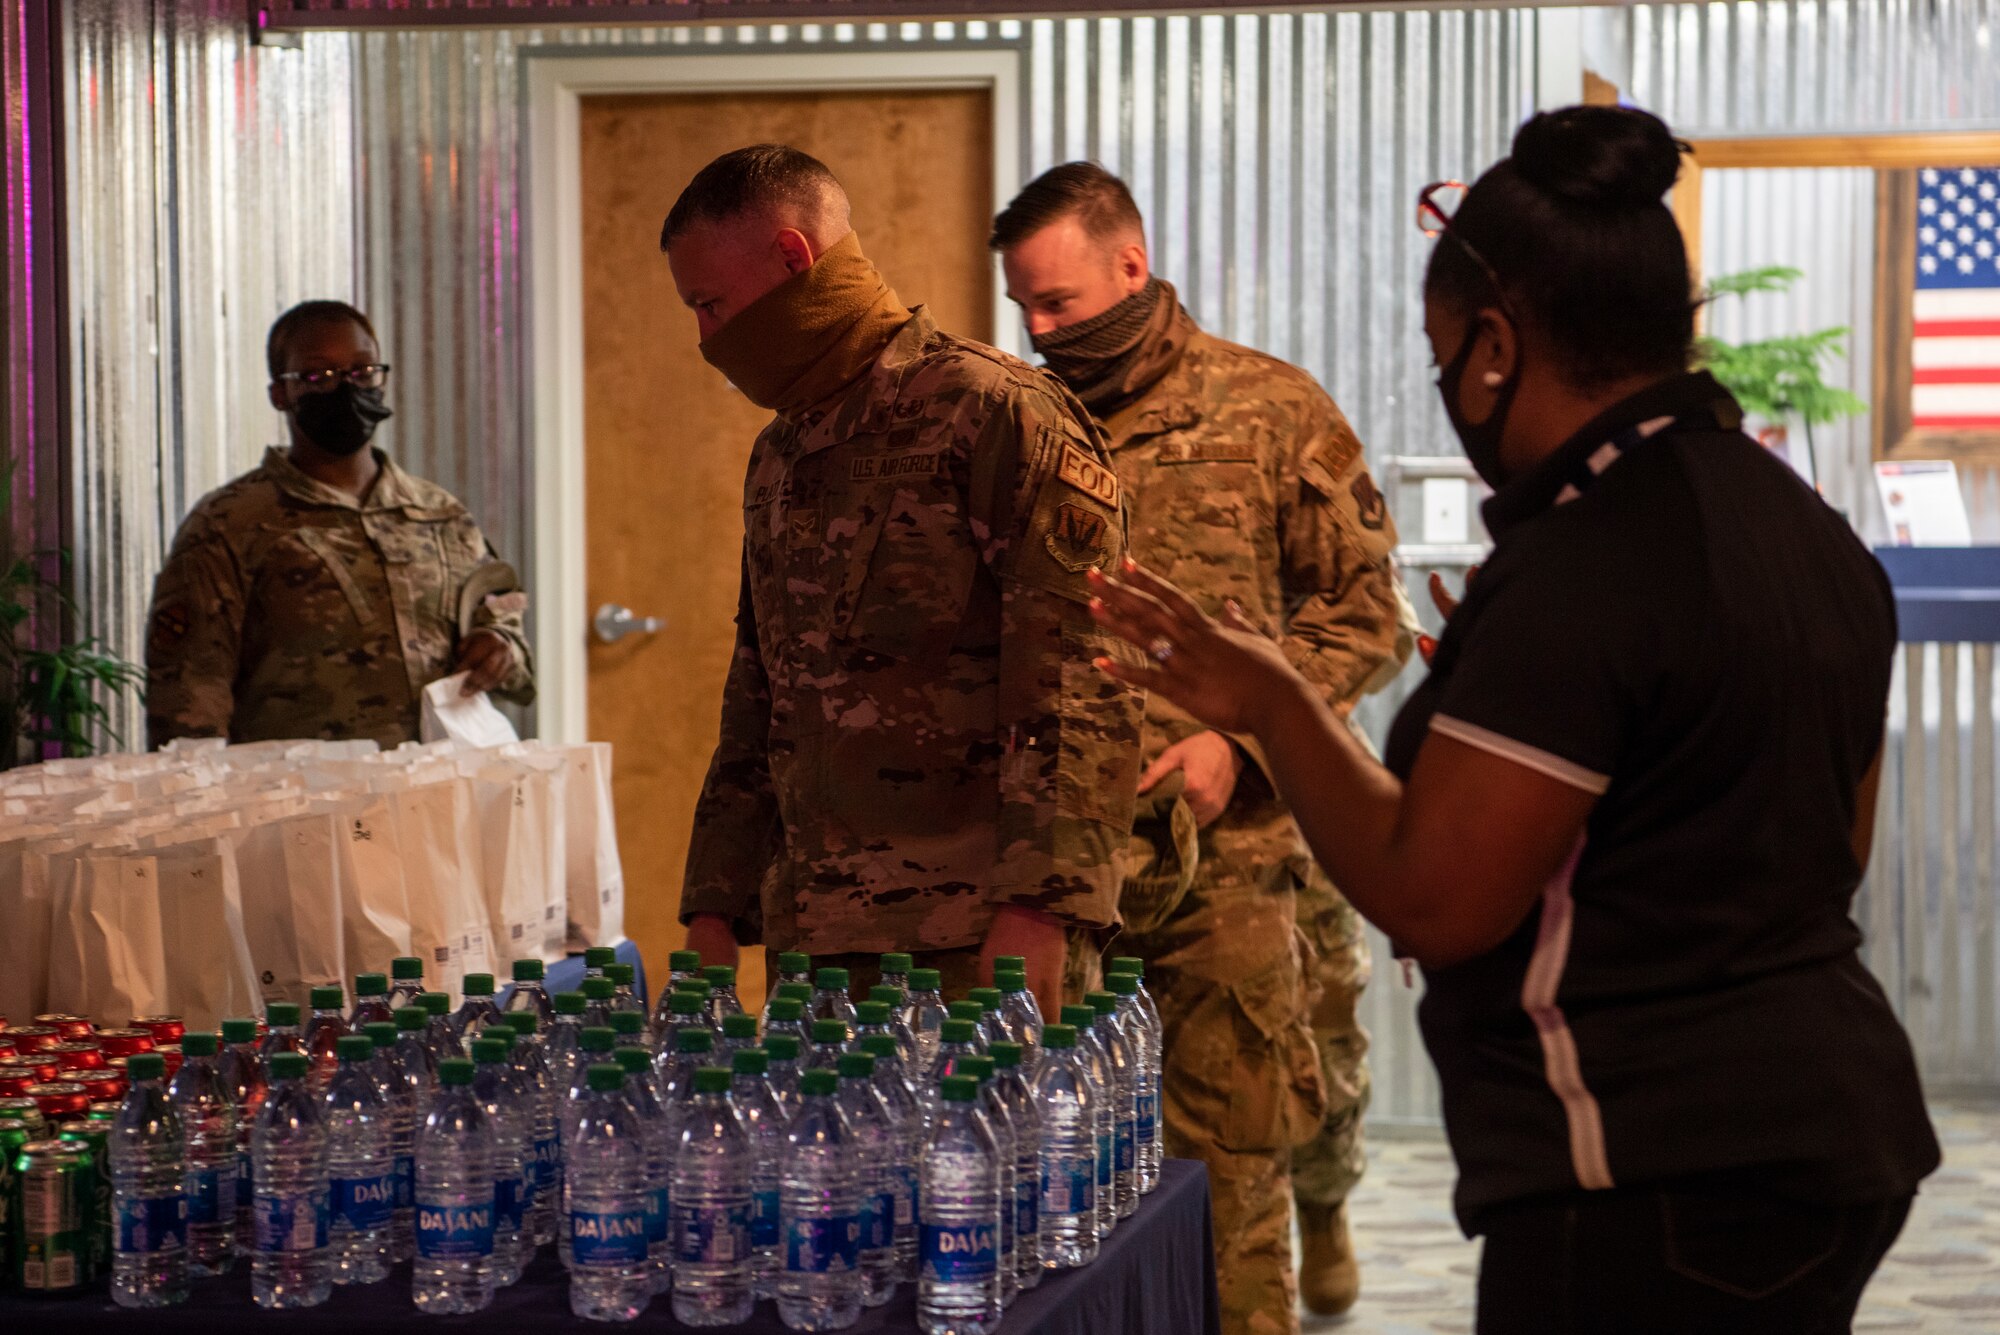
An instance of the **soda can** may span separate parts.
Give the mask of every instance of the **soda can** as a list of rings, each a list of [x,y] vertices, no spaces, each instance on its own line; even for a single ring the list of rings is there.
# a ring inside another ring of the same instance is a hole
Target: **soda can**
[[[93,1040],[74,1040],[61,1043],[43,1051],[59,1062],[64,1073],[105,1069],[105,1058],[99,1044]]]
[[[87,1120],[111,1121],[116,1119],[122,1106],[122,1102],[108,1099],[90,1103],[86,1116]]]
[[[177,1043],[158,1045],[154,1051],[164,1057],[166,1065],[166,1078],[170,1081],[180,1069],[183,1059],[182,1047]]]
[[[156,1045],[178,1044],[185,1033],[185,1024],[180,1016],[147,1016],[134,1018],[131,1023],[132,1027],[146,1030],[152,1037]]]
[[[115,1102],[123,1099],[129,1087],[128,1078],[122,1070],[108,1068],[100,1070],[79,1071],[67,1074],[66,1081],[84,1086],[92,1102],[106,1100]]]
[[[20,1118],[0,1118],[0,1284],[10,1284],[16,1267],[14,1230],[8,1223],[12,1212],[14,1165],[22,1147],[31,1141],[41,1139],[39,1122],[33,1125]]]
[[[95,1032],[96,1026],[89,1018],[78,1015],[65,1013],[50,1013],[34,1016],[34,1025],[55,1028],[66,1040],[91,1037]]]
[[[32,1086],[26,1091],[27,1097],[33,1098],[47,1121],[56,1122],[86,1115],[90,1098],[85,1086],[74,1082],[47,1082]]]
[[[0,1121],[20,1121],[30,1129],[30,1139],[43,1139],[46,1122],[37,1103],[29,1098],[0,1098]]]
[[[0,1029],[0,1056],[13,1055],[18,1049],[13,1039],[4,1029]]]
[[[64,1037],[56,1027],[43,1025],[30,1025],[13,1028],[7,1031],[18,1051],[31,1053],[64,1041]]]
[[[30,1074],[40,1079],[52,1079],[61,1069],[61,1062],[42,1051],[27,1051],[0,1058],[0,1075],[21,1073]]]
[[[58,1140],[84,1146],[88,1149],[93,1170],[91,1243],[89,1249],[89,1282],[95,1283],[108,1280],[111,1274],[114,1224],[113,1191],[109,1162],[110,1124],[101,1121],[71,1120],[60,1124],[56,1131]]]
[[[96,1036],[106,1057],[126,1057],[154,1050],[155,1043],[150,1031],[141,1028],[128,1027],[100,1030]]]
[[[57,1139],[26,1142],[15,1158],[11,1197],[16,1253],[13,1277],[17,1288],[40,1297],[79,1294],[88,1282],[87,1268],[95,1222],[92,1216],[95,1182],[88,1147]]]

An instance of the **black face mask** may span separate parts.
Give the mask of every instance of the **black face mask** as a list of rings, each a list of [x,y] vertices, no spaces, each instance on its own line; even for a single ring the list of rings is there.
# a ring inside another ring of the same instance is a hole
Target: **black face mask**
[[[298,400],[292,410],[293,419],[301,432],[324,452],[339,457],[351,455],[366,446],[379,423],[392,415],[379,389],[361,389],[345,381],[330,390],[308,394]]]
[[[1482,480],[1497,492],[1507,480],[1501,465],[1501,442],[1507,417],[1519,383],[1519,367],[1499,389],[1491,412],[1483,422],[1474,425],[1465,418],[1460,401],[1460,387],[1480,329],[1475,319],[1469,326],[1458,351],[1439,374],[1437,388],[1449,421],[1461,441],[1465,454]]]

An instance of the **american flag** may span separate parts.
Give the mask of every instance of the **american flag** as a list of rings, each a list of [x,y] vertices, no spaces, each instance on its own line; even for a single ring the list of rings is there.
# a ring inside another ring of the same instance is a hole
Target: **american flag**
[[[1917,267],[1914,313],[1912,416],[1916,428],[2000,430],[2000,168],[1933,168],[1919,174]]]

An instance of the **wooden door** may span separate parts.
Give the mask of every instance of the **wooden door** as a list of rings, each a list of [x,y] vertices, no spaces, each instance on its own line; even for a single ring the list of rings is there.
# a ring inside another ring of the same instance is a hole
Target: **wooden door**
[[[942,328],[980,338],[992,337],[992,266],[984,244],[993,212],[991,98],[984,90],[805,91],[585,97],[580,114],[580,200],[583,243],[588,607],[617,603],[668,622],[660,633],[591,646],[588,691],[590,736],[614,743],[616,804],[627,891],[626,926],[656,978],[664,978],[667,954],[685,941],[676,914],[693,810],[717,734],[720,696],[733,640],[742,531],[741,486],[751,441],[768,419],[700,358],[693,315],[680,305],[657,237],[679,191],[701,166],[733,148],[761,142],[788,142],[825,161],[849,190],[861,244],[906,304],[926,303]],[[763,992],[761,952],[746,952],[740,988],[747,1004]]]

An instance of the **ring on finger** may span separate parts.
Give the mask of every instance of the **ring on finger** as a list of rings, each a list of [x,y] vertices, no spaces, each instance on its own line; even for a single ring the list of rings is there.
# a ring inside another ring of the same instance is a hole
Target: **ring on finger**
[[[1148,646],[1147,652],[1157,663],[1164,665],[1171,659],[1178,648],[1171,639],[1163,635],[1154,638]]]

